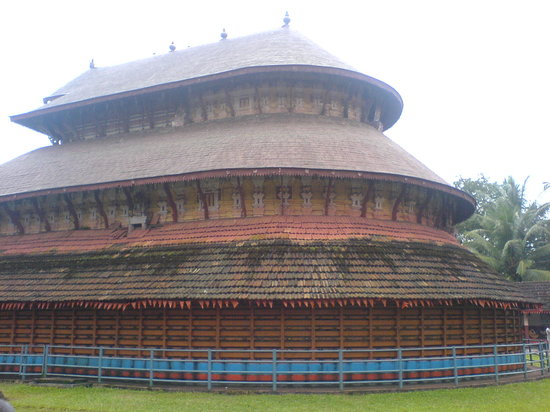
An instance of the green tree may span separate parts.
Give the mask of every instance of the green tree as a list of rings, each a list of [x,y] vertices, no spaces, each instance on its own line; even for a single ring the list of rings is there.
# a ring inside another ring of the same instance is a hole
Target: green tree
[[[512,177],[507,178],[502,184],[491,183],[482,175],[476,182],[469,179],[460,179],[455,185],[478,198],[478,209],[473,217],[457,227],[459,240],[467,247],[473,251],[483,260],[504,276],[514,281],[531,280],[550,280],[550,223],[547,217],[550,207],[550,203],[539,205],[534,202],[529,203],[525,196],[526,181],[521,185],[516,184]]]

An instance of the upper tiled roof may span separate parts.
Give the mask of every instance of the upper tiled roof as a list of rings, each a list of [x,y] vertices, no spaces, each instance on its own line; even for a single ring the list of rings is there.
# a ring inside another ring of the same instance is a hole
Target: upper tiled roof
[[[89,70],[52,94],[53,100],[33,113],[38,113],[56,107],[139,90],[146,90],[155,86],[175,84],[184,81],[237,71],[241,69],[294,66],[313,67],[338,70],[342,74],[347,74],[365,81],[383,90],[392,96],[395,103],[401,107],[401,98],[394,89],[382,82],[358,72],[300,34],[288,28],[232,39],[228,39],[211,44],[189,48],[111,67],[100,67]],[[16,120],[22,115],[12,117]]]
[[[395,143],[369,125],[346,119],[294,114],[277,114],[245,117],[200,123],[178,128],[158,129],[127,135],[46,147],[30,152],[0,166],[0,197],[16,194],[113,182],[118,182],[219,170],[278,168],[314,169],[363,172],[410,177],[447,186],[446,182]]]

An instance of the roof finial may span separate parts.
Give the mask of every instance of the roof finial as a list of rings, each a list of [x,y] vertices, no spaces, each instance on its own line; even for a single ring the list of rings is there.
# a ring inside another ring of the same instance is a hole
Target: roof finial
[[[176,49],[176,47],[173,41],[172,41],[169,47],[170,52],[174,52]]]
[[[224,28],[223,27],[222,33],[220,35],[222,40],[225,40],[227,37],[226,29]]]
[[[89,68],[91,69],[95,69],[95,66],[94,59],[91,59],[90,63],[89,64]]]
[[[283,20],[284,21],[284,25],[281,27],[288,27],[291,20],[290,19],[288,11],[285,14],[285,16]]]

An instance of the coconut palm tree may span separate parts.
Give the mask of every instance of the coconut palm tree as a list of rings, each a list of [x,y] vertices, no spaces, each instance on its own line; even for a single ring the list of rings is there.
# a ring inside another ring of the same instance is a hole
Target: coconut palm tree
[[[531,280],[550,280],[550,222],[546,217],[550,207],[550,202],[539,206],[534,202],[529,204],[525,197],[526,180],[521,186],[516,184],[512,177],[508,177],[501,186],[501,195],[485,211],[485,215],[478,215],[477,219],[478,227],[461,234],[461,239],[465,245],[476,253],[483,260],[504,276],[514,281]]]

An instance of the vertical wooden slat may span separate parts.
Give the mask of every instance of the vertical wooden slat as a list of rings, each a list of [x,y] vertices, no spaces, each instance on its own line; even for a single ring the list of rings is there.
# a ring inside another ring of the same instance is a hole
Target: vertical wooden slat
[[[193,328],[193,314],[192,305],[189,309],[188,314],[188,340],[187,338],[188,344],[188,349],[192,349]]]
[[[29,343],[30,345],[34,345],[35,338],[36,318],[36,310],[37,309],[33,308],[31,314],[31,327]]]
[[[310,313],[311,321],[311,349],[315,350],[316,348],[316,314],[315,309],[312,305]],[[311,359],[315,359],[316,355],[313,351],[311,354]]]
[[[71,354],[74,354],[74,343],[76,331],[76,310],[73,308],[71,312],[71,335],[70,339],[71,345]]]
[[[342,306],[338,306],[339,310],[339,347],[340,349],[344,349],[344,317],[343,308]]]
[[[446,347],[447,345],[447,325],[448,321],[447,318],[448,312],[447,307],[443,307],[443,346]],[[446,353],[443,354],[446,355]]]
[[[421,347],[423,348],[425,345],[425,334],[424,315],[424,307],[420,307],[420,333]],[[422,357],[424,355],[424,351],[422,349],[421,354]]]
[[[166,307],[163,307],[162,312],[162,346],[165,350],[167,347],[167,337],[169,330],[168,332],[167,321],[167,311]]]
[[[373,324],[373,311],[374,309],[375,308],[371,307],[367,309],[368,311],[368,318],[369,338],[369,349],[373,349],[373,338],[374,340],[373,331],[374,331]],[[369,358],[372,359],[374,354],[371,350],[369,353]]]
[[[509,343],[509,338],[508,315],[508,311],[506,308],[504,311],[504,318],[505,330],[505,334],[504,343],[507,344]]]
[[[219,306],[217,306],[215,316],[216,314],[215,337],[215,347],[216,349],[220,349],[220,345],[221,325],[220,314],[220,310]],[[216,353],[216,358],[218,358],[220,353]]]
[[[51,311],[51,315],[50,334],[50,345],[54,345],[55,341],[54,338],[56,334],[56,326],[55,328],[56,320],[56,310],[52,309]]]
[[[16,327],[17,323],[16,314],[17,313],[14,309],[12,312],[12,318],[11,333],[11,337],[10,344],[15,344],[16,332]]]
[[[494,337],[493,344],[498,344],[498,338],[497,333],[498,335],[497,326],[497,317],[496,308],[493,308],[493,329]]]
[[[141,307],[138,312],[138,347],[143,347],[143,310]]]
[[[462,326],[463,331],[462,335],[463,339],[463,345],[466,346],[467,344],[467,311],[466,306],[463,306],[462,309],[462,315],[463,319]],[[468,354],[467,353],[467,349],[464,349],[464,355]]]
[[[401,348],[401,308],[397,304],[396,311],[396,340],[397,348]]]
[[[119,341],[120,317],[120,311],[117,310],[116,312],[115,319],[115,338],[114,336],[115,347],[119,347]]]
[[[94,347],[97,346],[97,310],[95,307],[93,310],[93,337],[92,335],[93,345]]]
[[[250,315],[249,324],[249,349],[254,349],[255,342],[254,338],[255,322],[255,308],[253,303],[249,303],[250,312],[249,310]],[[250,351],[250,359],[254,359],[254,353]]]
[[[286,327],[285,322],[285,308],[282,304],[280,310],[280,312],[281,321],[280,322],[280,347],[283,351],[285,348],[285,335],[286,337],[285,330]],[[283,352],[282,356],[283,360],[285,357]]]

